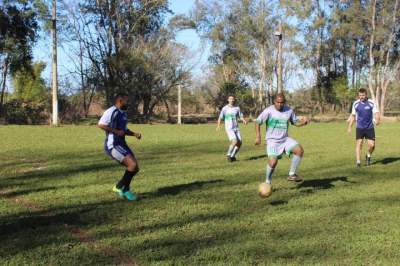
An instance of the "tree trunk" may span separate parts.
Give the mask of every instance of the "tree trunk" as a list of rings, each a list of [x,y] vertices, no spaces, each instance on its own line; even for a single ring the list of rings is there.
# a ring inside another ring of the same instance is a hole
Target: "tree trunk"
[[[353,51],[352,66],[352,88],[356,87],[355,86],[356,74],[357,67],[356,69],[357,61],[357,48],[358,42],[357,44],[357,39],[354,39],[353,42],[352,53]]]
[[[368,84],[372,99],[375,101],[379,109],[379,104],[376,100],[376,97],[374,87],[374,82],[373,82],[375,70],[375,64],[373,52],[373,48],[375,43],[375,39],[376,19],[376,0],[373,0],[372,7],[372,30],[370,39],[369,56],[369,73]]]
[[[1,113],[3,109],[4,100],[6,85],[7,82],[6,81],[8,73],[8,65],[9,67],[8,57],[7,57],[4,62],[4,68],[2,78],[1,92],[0,105],[0,115],[3,113]]]

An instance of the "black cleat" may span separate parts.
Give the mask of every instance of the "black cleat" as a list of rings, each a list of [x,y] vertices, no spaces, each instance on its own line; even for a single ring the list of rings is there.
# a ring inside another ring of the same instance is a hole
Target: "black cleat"
[[[361,163],[358,163],[357,161],[356,166],[357,168],[361,168]]]
[[[366,156],[366,164],[365,162],[366,166],[370,166],[371,164],[371,157]]]
[[[234,157],[231,157],[231,162],[234,162],[238,160]]]
[[[227,160],[228,162],[232,162],[232,158],[229,156],[227,156]]]

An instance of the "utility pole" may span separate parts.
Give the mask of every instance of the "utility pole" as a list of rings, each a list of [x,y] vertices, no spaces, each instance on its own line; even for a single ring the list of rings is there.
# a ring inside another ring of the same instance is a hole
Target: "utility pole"
[[[58,126],[58,100],[57,93],[58,89],[57,70],[57,41],[56,20],[56,0],[52,0],[52,125],[54,126]]]
[[[182,99],[181,95],[182,91],[181,89],[181,85],[179,83],[178,88],[178,114],[177,121],[178,125],[181,125],[182,123],[181,117],[182,115],[181,111]]]
[[[282,23],[280,20],[279,24],[278,31],[275,32],[275,36],[279,37],[278,38],[278,53],[277,72],[277,87],[278,93],[282,93],[283,91],[283,79],[282,75],[283,71],[283,46],[283,38],[282,27]]]

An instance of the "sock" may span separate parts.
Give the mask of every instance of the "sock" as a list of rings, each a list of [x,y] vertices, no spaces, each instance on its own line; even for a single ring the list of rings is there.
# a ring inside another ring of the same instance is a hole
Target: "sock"
[[[370,158],[371,156],[371,154],[369,153],[367,153],[367,157]]]
[[[357,160],[356,162],[357,164],[361,164],[361,161]]]
[[[272,180],[271,180],[273,172],[274,172],[274,168],[272,168],[268,165],[267,164],[266,171],[266,183],[267,183],[271,184],[272,182]]]
[[[290,176],[295,175],[296,173],[296,171],[300,163],[302,158],[300,156],[294,155],[293,156],[290,168],[289,175]]]
[[[138,172],[133,172],[126,170],[122,178],[121,179],[117,184],[117,188],[122,189],[124,190],[122,191],[126,191],[130,190],[130,184],[133,178],[133,176]]]
[[[230,145],[227,153],[227,156],[231,156],[231,154],[235,146],[234,145]]]
[[[232,151],[230,155],[231,158],[235,157],[239,150],[240,149],[236,146],[235,146]]]

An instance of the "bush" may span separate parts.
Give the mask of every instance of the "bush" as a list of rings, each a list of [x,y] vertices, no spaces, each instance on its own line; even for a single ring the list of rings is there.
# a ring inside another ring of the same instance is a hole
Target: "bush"
[[[47,123],[48,119],[49,119],[49,115],[46,111],[47,107],[47,104],[43,102],[29,102],[31,101],[26,102],[15,99],[13,99],[6,103],[4,107],[5,115],[5,119],[6,123],[13,124],[40,124]]]

